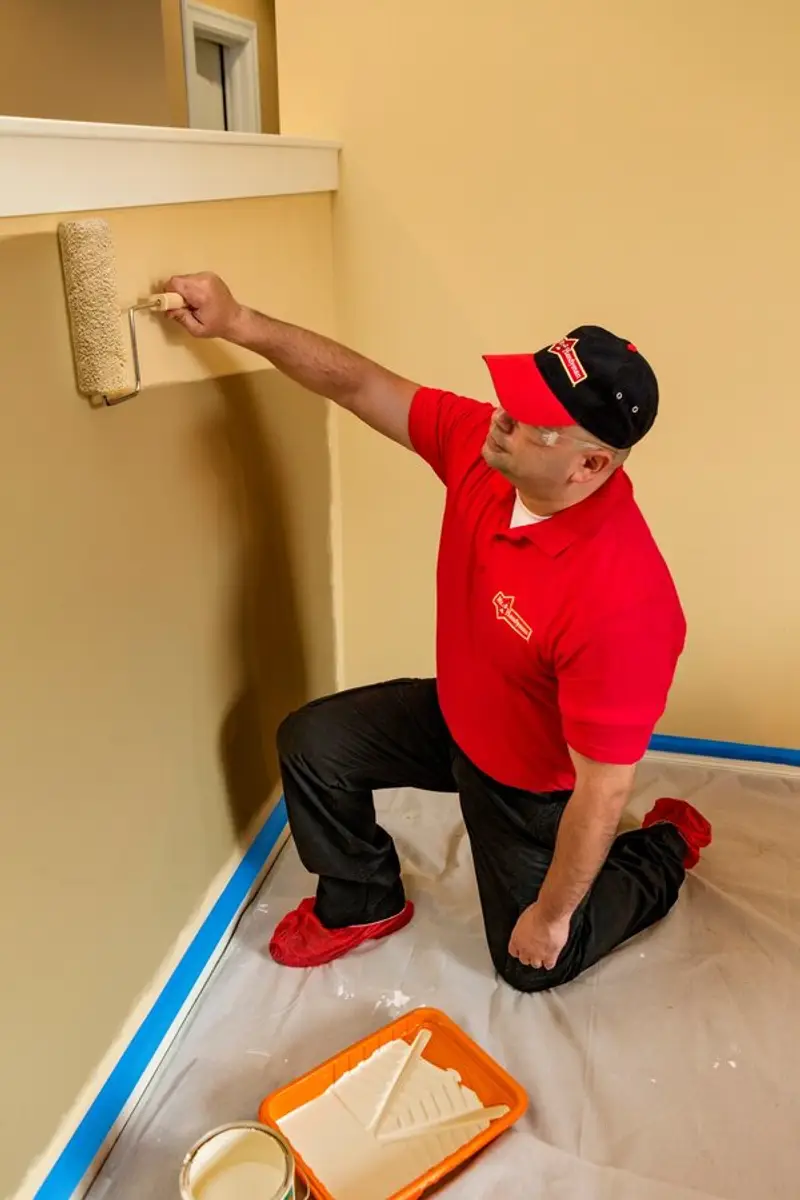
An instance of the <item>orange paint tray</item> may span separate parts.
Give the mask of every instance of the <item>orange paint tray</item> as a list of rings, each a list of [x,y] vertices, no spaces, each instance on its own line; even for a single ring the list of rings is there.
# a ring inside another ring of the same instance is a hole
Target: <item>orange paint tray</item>
[[[459,1149],[386,1200],[416,1200],[465,1164],[518,1120],[527,1109],[527,1096],[519,1084],[442,1012],[432,1008],[419,1008],[396,1020],[374,1034],[354,1044],[298,1079],[266,1097],[260,1107],[258,1120],[280,1132],[278,1122],[296,1109],[318,1097],[343,1075],[369,1058],[379,1048],[396,1039],[411,1042],[421,1030],[428,1031],[431,1036],[424,1052],[424,1058],[442,1069],[453,1068],[460,1074],[463,1084],[475,1092],[484,1106],[507,1105],[509,1110]],[[347,1200],[343,1197],[333,1197],[292,1147],[299,1168],[307,1180],[317,1200]]]

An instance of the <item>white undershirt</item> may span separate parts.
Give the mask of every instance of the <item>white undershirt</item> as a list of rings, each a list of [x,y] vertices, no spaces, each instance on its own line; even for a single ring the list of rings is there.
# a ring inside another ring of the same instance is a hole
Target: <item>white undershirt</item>
[[[538,515],[531,512],[525,507],[518,493],[517,493],[510,523],[510,528],[516,528],[536,524],[549,519],[548,515],[544,516]]]

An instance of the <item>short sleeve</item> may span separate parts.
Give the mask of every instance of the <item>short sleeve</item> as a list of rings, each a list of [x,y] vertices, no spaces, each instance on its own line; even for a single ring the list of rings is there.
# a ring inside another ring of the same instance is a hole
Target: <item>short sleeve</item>
[[[641,611],[594,623],[582,636],[577,647],[556,666],[563,732],[568,745],[582,756],[597,762],[632,766],[644,756],[655,728],[665,710],[669,692],[684,645],[686,626],[676,597],[674,604],[665,604],[656,610],[643,606]]]
[[[409,432],[413,448],[431,467],[446,486],[457,474],[474,461],[482,446],[493,410],[491,405],[432,388],[420,388],[413,398],[409,418]]]

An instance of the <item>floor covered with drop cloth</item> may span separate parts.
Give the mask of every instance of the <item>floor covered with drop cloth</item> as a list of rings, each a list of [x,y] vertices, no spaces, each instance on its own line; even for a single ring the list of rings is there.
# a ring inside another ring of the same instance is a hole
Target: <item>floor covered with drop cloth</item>
[[[549,994],[521,996],[496,979],[485,946],[468,844],[455,798],[408,792],[379,795],[379,817],[397,841],[417,915],[411,926],[388,940],[326,967],[304,973],[276,967],[266,947],[276,922],[313,887],[289,842],[240,925],[234,940],[90,1192],[91,1200],[175,1200],[181,1157],[198,1136],[221,1123],[254,1116],[262,1096],[414,1006],[441,1007],[519,1079],[531,1097],[527,1118],[439,1193],[445,1200],[792,1200],[800,1190],[800,775],[647,762],[642,768],[630,818],[639,818],[659,795],[683,796],[701,808],[714,824],[715,838],[670,917],[574,982]]]

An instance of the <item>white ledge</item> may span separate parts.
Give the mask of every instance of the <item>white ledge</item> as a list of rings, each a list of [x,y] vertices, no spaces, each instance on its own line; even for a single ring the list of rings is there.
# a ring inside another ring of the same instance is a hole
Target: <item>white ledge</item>
[[[242,134],[170,128],[68,122],[0,116],[0,217],[72,212],[334,191],[338,188],[338,143],[277,135]]]

